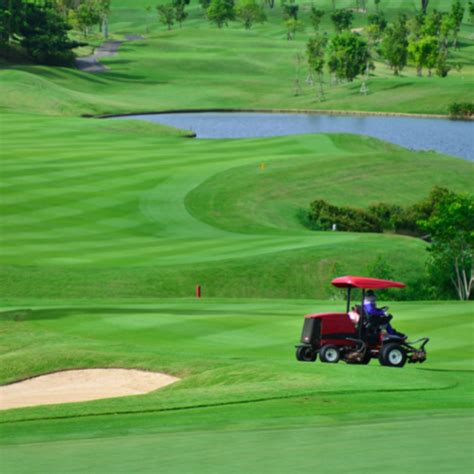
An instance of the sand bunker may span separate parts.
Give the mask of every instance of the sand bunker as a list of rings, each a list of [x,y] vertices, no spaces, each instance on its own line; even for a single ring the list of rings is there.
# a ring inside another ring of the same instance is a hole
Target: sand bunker
[[[156,390],[179,380],[178,378],[169,375],[139,370],[119,369],[86,369],[84,370],[69,370],[40,376],[23,381],[0,387],[0,409],[6,409],[42,405],[87,401],[99,399],[142,394]]]

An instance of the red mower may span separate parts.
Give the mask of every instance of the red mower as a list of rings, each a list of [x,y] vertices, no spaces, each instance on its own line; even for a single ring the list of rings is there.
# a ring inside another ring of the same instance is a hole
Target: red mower
[[[377,358],[382,366],[402,367],[407,363],[424,362],[426,358],[425,347],[430,338],[422,338],[412,342],[408,342],[406,336],[399,333],[389,334],[385,329],[391,319],[391,315],[377,316],[369,316],[364,308],[364,301],[367,290],[406,287],[403,283],[386,280],[353,276],[335,278],[332,282],[335,287],[347,289],[347,299],[346,312],[313,314],[306,315],[301,336],[301,342],[296,348],[296,357],[298,361],[315,362],[318,354],[322,363],[336,363],[342,360],[350,364],[368,364],[372,358]],[[351,308],[351,293],[352,288],[362,289],[362,303]]]

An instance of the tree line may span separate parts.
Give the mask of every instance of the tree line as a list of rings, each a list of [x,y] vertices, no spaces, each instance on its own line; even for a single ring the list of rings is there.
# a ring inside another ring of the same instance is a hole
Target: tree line
[[[86,43],[70,39],[69,33],[75,26],[86,39],[92,27],[98,25],[106,39],[108,35],[108,19],[112,0],[54,0],[36,1],[14,0],[0,0],[0,51],[5,54],[12,51],[26,54],[29,60],[40,64],[69,66],[73,64],[75,56],[72,50]]]
[[[308,67],[310,72],[309,81],[313,85],[313,76],[317,77],[319,85],[317,95],[319,100],[324,100],[323,77],[325,65],[335,81],[342,80],[352,81],[358,76],[364,73],[367,79],[370,70],[375,68],[373,59],[379,59],[387,63],[395,75],[399,75],[409,61],[415,65],[418,76],[422,76],[425,69],[430,77],[433,71],[440,77],[446,77],[453,66],[448,61],[451,51],[458,47],[458,38],[465,11],[464,5],[458,0],[454,0],[450,12],[442,12],[434,10],[429,14],[422,11],[410,18],[401,13],[390,25],[381,9],[367,16],[366,37],[352,30],[353,14],[351,10],[334,10],[330,16],[337,34],[331,39],[319,33],[319,26],[325,12],[314,7],[311,8],[310,18],[315,34],[307,41],[306,52]],[[469,5],[470,18],[474,17],[473,4]],[[455,67],[460,68],[459,63]],[[295,81],[300,82],[298,77]]]

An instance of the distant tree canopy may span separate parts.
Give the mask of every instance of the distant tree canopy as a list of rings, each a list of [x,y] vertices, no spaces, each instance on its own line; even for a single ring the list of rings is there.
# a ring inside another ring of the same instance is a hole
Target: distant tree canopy
[[[78,28],[83,34],[84,38],[88,36],[91,28],[101,22],[101,16],[96,4],[92,2],[83,2],[73,11],[72,16],[73,20]]]
[[[317,8],[313,5],[311,7],[310,13],[310,17],[311,23],[315,31],[318,31],[323,17],[325,15],[325,11]]]
[[[229,21],[234,20],[235,16],[234,0],[211,0],[209,5],[207,9],[207,17],[211,22],[216,24],[218,28],[228,25]]]
[[[236,15],[239,20],[244,24],[245,29],[249,29],[256,23],[264,23],[266,20],[266,16],[263,8],[261,4],[256,2],[256,0],[239,0],[236,7]]]
[[[357,76],[365,71],[370,57],[367,43],[358,33],[344,32],[335,36],[329,43],[329,52],[328,64],[330,72],[334,74],[337,79],[344,79],[352,82]]]
[[[331,15],[331,19],[334,25],[337,32],[339,32],[350,29],[353,21],[353,11],[346,9],[339,9],[334,11]]]
[[[292,18],[296,20],[298,19],[299,5],[292,3],[283,3],[282,6],[283,14],[283,18],[284,16],[285,20]]]
[[[176,18],[174,6],[171,4],[162,4],[157,6],[157,10],[160,22],[166,26],[169,31],[174,24]]]
[[[68,33],[71,27],[64,19],[55,6],[51,3],[38,4],[13,0],[2,0],[2,7],[8,7],[2,10],[0,18],[0,43],[6,44],[14,40],[23,48],[30,60],[40,64],[69,66],[73,64],[75,56],[71,50],[81,44],[68,38]]]

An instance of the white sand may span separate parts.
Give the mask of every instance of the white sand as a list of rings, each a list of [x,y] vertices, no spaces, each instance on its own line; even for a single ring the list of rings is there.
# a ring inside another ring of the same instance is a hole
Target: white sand
[[[133,395],[144,394],[156,390],[179,380],[178,378],[169,375],[139,370],[119,369],[86,369],[84,370],[70,370],[39,376],[34,378],[0,387],[0,409],[6,409],[42,405],[76,402]]]

